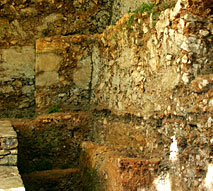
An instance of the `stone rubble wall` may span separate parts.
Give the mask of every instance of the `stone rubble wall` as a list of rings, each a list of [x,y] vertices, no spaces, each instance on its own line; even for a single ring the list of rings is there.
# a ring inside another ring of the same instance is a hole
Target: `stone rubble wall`
[[[34,68],[35,62],[35,51],[33,46],[25,46],[21,47],[15,47],[7,49],[0,49],[0,107],[0,116],[2,115],[9,118],[9,115],[16,115],[17,110],[28,110],[29,114],[34,112],[34,107],[35,103],[34,98],[34,94],[35,88],[34,84],[35,76]],[[22,115],[21,112],[18,112],[20,116]]]
[[[111,21],[112,1],[98,0],[73,0],[58,1],[46,0],[32,0],[28,1],[20,0],[4,0],[0,2],[0,116],[6,117],[13,116],[20,117],[33,115],[35,110],[35,98],[34,94],[35,90],[35,40],[41,38],[48,36],[56,36],[76,34],[88,34],[101,33]]]
[[[111,111],[116,115],[131,116],[136,116],[143,120],[140,127],[134,127],[140,130],[144,129],[140,136],[147,135],[148,142],[140,148],[143,154],[147,149],[152,153],[159,151],[167,155],[160,157],[165,161],[161,163],[169,165],[167,170],[162,169],[156,184],[154,188],[150,187],[138,187],[137,190],[178,190],[182,191],[189,190],[212,190],[212,179],[207,182],[207,171],[212,165],[212,153],[211,149],[213,141],[212,127],[213,121],[212,115],[213,107],[213,93],[212,89],[213,79],[213,72],[212,68],[213,60],[213,49],[212,43],[213,41],[212,6],[209,1],[195,1],[179,0],[174,9],[167,9],[162,12],[158,21],[153,20],[149,15],[135,16],[133,23],[127,30],[125,29],[126,23],[131,15],[126,15],[114,26],[110,26],[100,37],[100,42],[93,52],[93,79],[96,78],[92,84],[92,94],[91,101],[94,107],[101,110],[106,109]],[[164,144],[173,137],[177,138],[177,151],[173,151],[170,145],[161,147],[160,136],[165,140],[161,140]],[[177,157],[176,162],[167,157],[173,154]],[[97,159],[92,157],[91,162]],[[157,124],[151,124],[156,120]],[[202,176],[201,171],[205,172]]]
[[[174,10],[168,9],[160,15],[159,21],[156,23],[147,15],[141,16],[144,18],[135,18],[133,24],[129,30],[122,31],[126,26],[122,24],[128,19],[128,15],[120,20],[115,27],[111,26],[101,35],[101,46],[96,48],[97,57],[93,59],[94,69],[93,76],[99,76],[97,82],[92,83],[93,91],[92,102],[101,108],[112,110],[115,114],[132,114],[139,117],[150,118],[161,118],[165,116],[174,115],[187,117],[191,114],[209,113],[209,118],[212,111],[212,82],[213,78],[212,69],[212,52],[212,33],[213,35],[211,17],[203,13],[205,15],[196,15],[191,11],[192,7],[186,1],[184,7],[178,2]]]
[[[152,118],[159,119],[171,115],[189,117],[189,114],[198,115],[205,112],[207,119],[211,121],[210,114],[212,111],[212,42],[212,24],[210,15],[208,9],[198,4],[189,5],[186,0],[184,7],[178,2],[174,9],[168,9],[160,15],[159,21],[152,20],[150,16],[145,14],[140,18],[135,16],[133,24],[127,31],[125,24],[129,17],[127,13],[115,26],[108,27],[103,34],[97,35],[87,35],[83,36],[75,35],[63,37],[50,37],[38,40],[36,46],[36,104],[38,108],[43,108],[62,103],[71,107],[76,106],[86,105],[90,102],[95,109],[108,109],[119,115],[131,114],[145,119]],[[196,8],[200,8],[201,13],[193,12]]]

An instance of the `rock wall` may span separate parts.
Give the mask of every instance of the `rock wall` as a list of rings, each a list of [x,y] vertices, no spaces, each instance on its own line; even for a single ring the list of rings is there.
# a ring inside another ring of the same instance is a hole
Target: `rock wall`
[[[35,57],[35,51],[33,46],[25,46],[21,47],[16,47],[0,49],[0,59],[1,57],[0,66],[0,112],[3,116],[7,117],[10,115],[15,115],[17,110],[23,110],[23,114],[26,110],[30,113],[28,114],[33,113],[35,103],[34,100],[34,93],[35,89],[34,84],[34,79],[35,71],[34,73]],[[19,112],[20,117],[22,112]]]
[[[184,6],[179,2],[173,10],[168,9],[161,14],[157,23],[151,19],[149,15],[144,15],[140,18],[135,17],[134,21],[129,29],[125,29],[125,21],[128,20],[128,15],[120,20],[115,27],[110,27],[105,31],[101,37],[101,45],[97,49],[96,53],[98,60],[94,58],[93,62],[97,69],[93,71],[93,76],[99,76],[97,82],[93,84],[93,91],[92,102],[102,108],[111,110],[117,114],[124,114],[129,113],[146,119],[150,118],[160,118],[171,115],[184,116],[191,114],[210,113],[212,110],[212,50],[212,28],[211,15],[206,13],[206,10],[200,8],[201,12],[196,14],[192,10],[197,4],[190,6],[186,1]]]
[[[174,9],[167,9],[161,15],[157,22],[147,14],[139,15],[135,16],[132,25],[127,27],[129,16],[124,16],[115,26],[111,26],[100,35],[95,35],[56,37],[50,37],[38,40],[36,46],[36,93],[37,107],[43,108],[60,103],[65,103],[65,105],[76,105],[80,107],[90,102],[94,107],[102,109],[108,109],[117,114],[131,114],[145,119],[152,118],[160,119],[171,115],[189,117],[190,114],[194,115],[198,115],[203,112],[209,115],[212,110],[212,56],[212,25],[209,5],[201,5],[199,3],[189,4],[186,1],[184,6],[179,2]],[[195,8],[199,8],[200,12],[194,12]],[[46,63],[51,63],[48,67]]]
[[[37,0],[24,1],[20,0],[5,0],[0,2],[0,112],[0,116],[17,116],[15,117],[31,116],[34,114],[35,106],[35,99],[34,95],[35,89],[35,40],[47,36],[56,36],[76,34],[88,34],[101,33],[110,22],[111,21],[112,1],[97,0],[99,1],[88,0],[80,1],[76,0],[72,1],[68,0],[63,1],[41,0],[37,1]]]
[[[130,116],[137,116],[131,123],[120,126],[107,118],[103,119],[103,131],[101,140],[106,144],[113,135],[114,130],[123,129],[112,139],[120,143],[113,146],[120,149],[121,141],[125,140],[124,144],[133,151],[137,146],[141,153],[137,157],[153,158],[160,155],[160,168],[155,175],[151,177],[152,183],[148,186],[142,181],[131,183],[131,179],[137,176],[127,177],[136,170],[128,159],[127,166],[121,166],[119,156],[116,164],[111,171],[107,165],[111,157],[91,156],[95,151],[87,151],[93,166],[98,163],[96,167],[103,176],[108,177],[103,173],[110,174],[106,182],[111,179],[111,173],[119,167],[121,173],[114,183],[120,186],[118,189],[114,186],[114,190],[180,190],[212,190],[212,180],[209,176],[209,172],[212,167],[212,114],[213,108],[212,101],[213,97],[212,90],[213,72],[212,67],[213,61],[212,56],[213,52],[212,47],[213,38],[212,23],[212,8],[209,1],[195,1],[179,0],[174,9],[167,9],[162,13],[157,21],[147,14],[125,15],[114,27],[109,27],[100,37],[101,43],[95,49],[93,60],[93,79],[98,76],[97,80],[92,82],[92,93],[91,102],[96,109],[112,111],[116,115]],[[139,120],[142,120],[139,126],[133,124]],[[112,146],[113,141],[109,141],[108,148]],[[133,140],[127,142],[126,137]],[[136,129],[137,133],[130,132]]]

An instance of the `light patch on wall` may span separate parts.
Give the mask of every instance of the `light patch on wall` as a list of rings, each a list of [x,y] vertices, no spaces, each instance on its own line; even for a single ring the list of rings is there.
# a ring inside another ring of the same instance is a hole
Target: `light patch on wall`
[[[171,185],[170,180],[169,173],[167,173],[166,177],[159,177],[154,180],[154,184],[157,190],[158,191],[171,191]]]
[[[171,137],[173,141],[170,147],[170,157],[169,157],[172,162],[173,162],[177,161],[178,157],[178,152],[177,141],[175,137],[176,136],[173,136]]]
[[[205,186],[207,189],[209,191],[213,190],[213,164],[209,164],[208,169],[206,176],[205,182]]]
[[[25,188],[23,187],[18,187],[20,188],[16,188],[4,189],[0,189],[0,191],[25,191]]]

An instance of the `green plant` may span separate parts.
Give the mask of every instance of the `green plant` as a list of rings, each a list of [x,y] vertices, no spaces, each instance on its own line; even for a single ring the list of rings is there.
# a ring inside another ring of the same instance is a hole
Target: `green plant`
[[[159,5],[158,6],[152,3],[144,3],[144,2],[135,10],[131,12],[129,12],[131,15],[128,20],[124,23],[126,30],[130,29],[133,24],[134,21],[136,16],[137,16],[138,14],[140,19],[142,16],[142,14],[147,13],[148,15],[152,15],[153,22],[152,24],[153,28],[156,23],[156,21],[159,17],[162,11],[166,10],[167,8],[171,8],[175,6],[175,1],[169,1],[165,0]],[[140,22],[139,25],[141,25]]]
[[[55,105],[55,106],[49,109],[48,112],[49,113],[54,113],[59,112],[60,108],[59,105]]]
[[[146,12],[149,15],[151,15],[152,13],[153,17],[154,17],[159,14],[156,10],[155,8],[157,7],[153,4],[151,3],[145,3],[143,2],[137,9],[133,11],[131,16],[129,17],[128,22],[127,20],[124,24],[126,25],[126,30],[130,29],[133,24],[134,21],[137,14],[138,16],[138,14],[141,16],[139,16],[141,19],[142,14]]]

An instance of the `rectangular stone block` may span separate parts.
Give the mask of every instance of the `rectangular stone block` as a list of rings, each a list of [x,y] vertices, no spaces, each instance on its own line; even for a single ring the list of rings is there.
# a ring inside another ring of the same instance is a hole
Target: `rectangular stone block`
[[[11,122],[9,121],[0,121],[0,138],[5,138],[3,137],[10,138],[16,138],[17,136],[17,135],[13,128],[12,127]]]
[[[37,74],[36,79],[36,86],[48,86],[53,85],[59,82],[59,77],[57,72],[55,71],[47,71],[49,72],[44,72]]]
[[[62,57],[59,56],[59,55],[52,53],[46,53],[44,54],[38,54],[36,57],[36,69],[35,67],[36,73],[38,73],[44,71],[58,71],[60,67],[62,61]]]
[[[5,49],[1,50],[2,54],[2,60],[1,66],[3,69],[4,70],[0,71],[0,79],[3,77],[7,77],[10,79],[17,77],[22,77],[24,73],[26,75],[24,76],[31,78],[34,76],[35,56],[35,51],[34,47],[30,46],[24,46],[26,47],[19,48],[15,48]]]
[[[0,166],[16,166],[17,164],[17,155],[13,155],[9,154],[11,155],[1,156],[0,157]],[[4,158],[1,158],[2,157]]]

